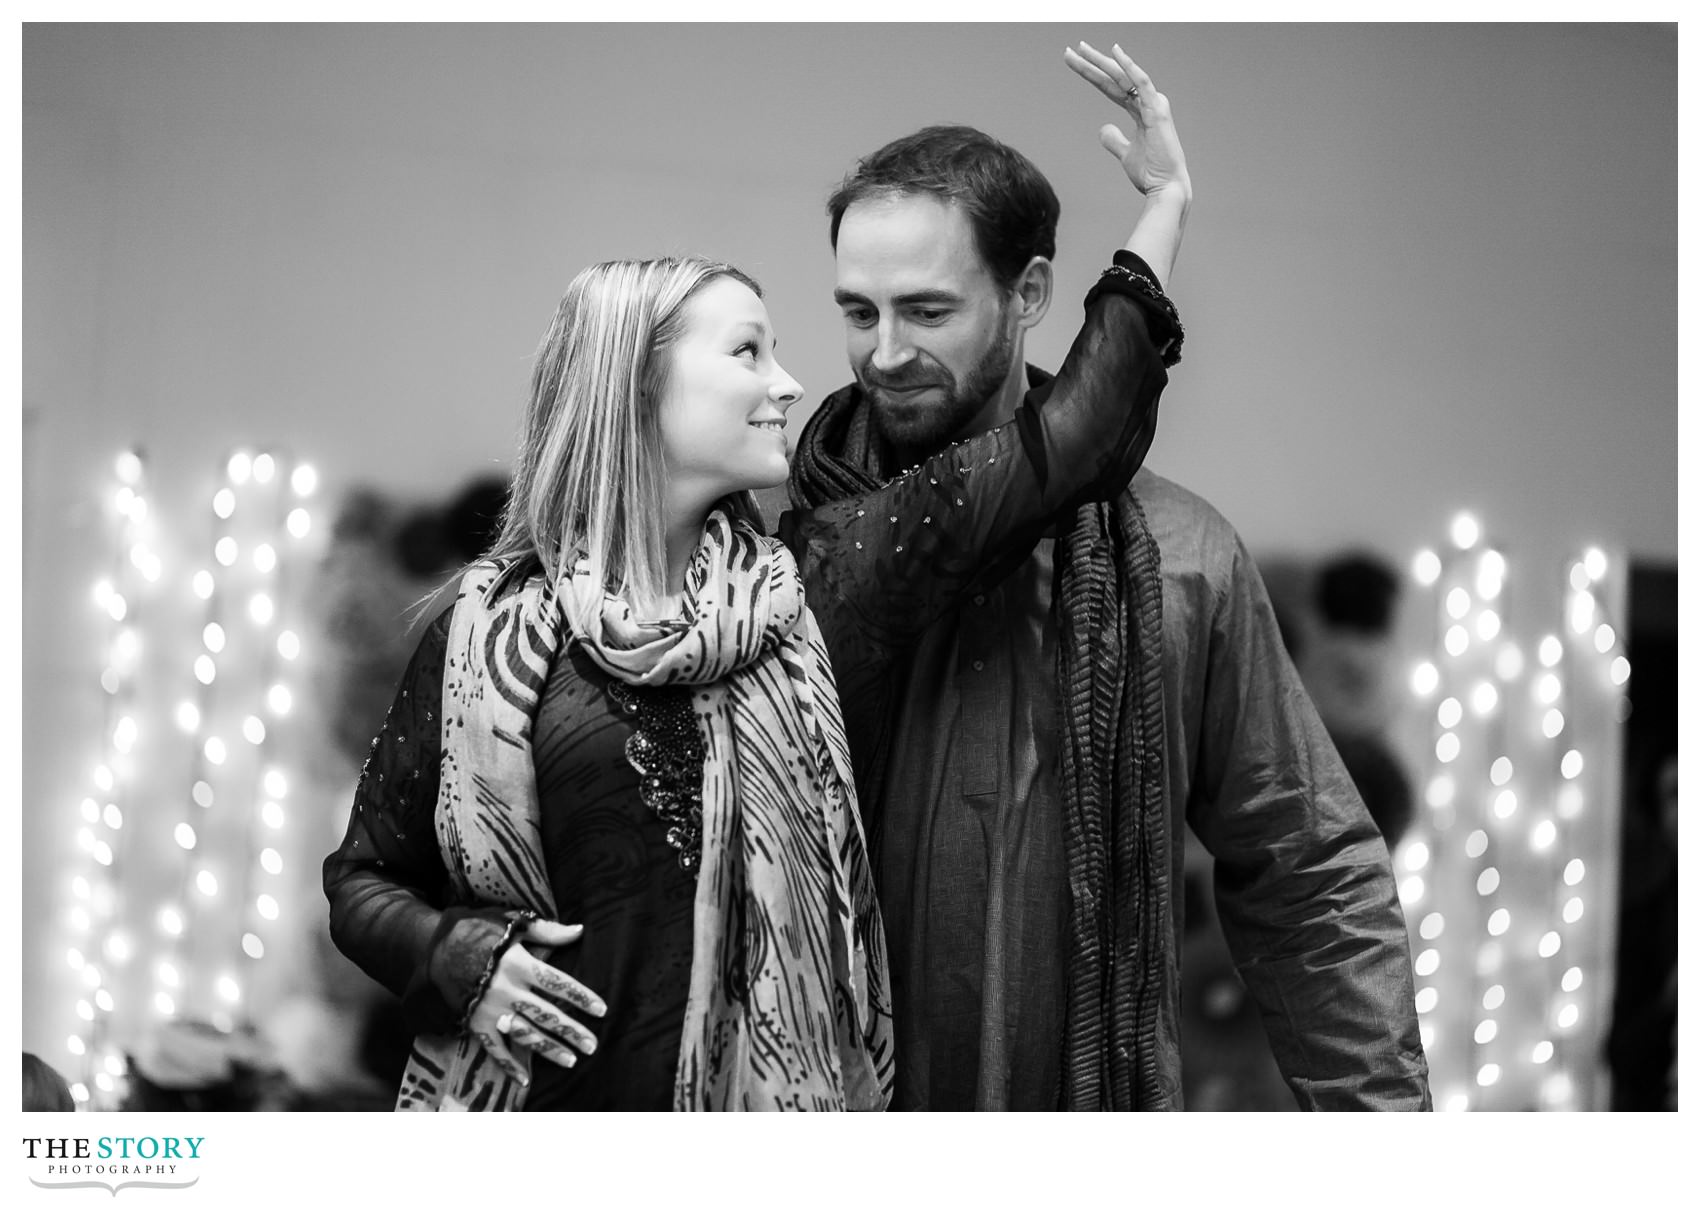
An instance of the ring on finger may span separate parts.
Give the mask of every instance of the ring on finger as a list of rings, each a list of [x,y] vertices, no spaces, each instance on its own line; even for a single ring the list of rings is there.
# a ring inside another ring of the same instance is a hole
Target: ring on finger
[[[510,1032],[514,1024],[515,1017],[512,1011],[501,1013],[495,1024],[496,1031],[500,1034],[505,1035]]]
[[[1130,85],[1123,91],[1126,101],[1133,104],[1137,104],[1140,96],[1140,92],[1137,85]]]

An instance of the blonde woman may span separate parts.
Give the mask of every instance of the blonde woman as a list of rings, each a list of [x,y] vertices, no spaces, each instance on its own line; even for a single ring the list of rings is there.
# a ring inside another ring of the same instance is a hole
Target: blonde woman
[[[828,647],[805,597],[796,553],[763,533],[749,490],[784,483],[788,470],[784,417],[802,390],[776,361],[774,332],[755,281],[728,265],[691,257],[593,265],[569,285],[538,356],[510,503],[494,549],[463,576],[456,601],[426,630],[363,772],[344,842],[324,864],[333,938],[341,949],[402,999],[417,1036],[398,1100],[399,1110],[882,1109],[890,1102],[894,1059],[884,944]],[[1054,384],[1009,424],[951,448],[877,489],[808,513],[787,534],[833,533],[843,546],[879,552],[884,579],[836,578],[815,552],[807,560],[836,627],[864,629],[898,645],[1028,550],[1058,512],[1123,489],[1150,445],[1166,347],[1179,335],[1166,301],[1137,275],[1107,273],[1087,298],[1087,321]],[[1159,216],[1128,245],[1172,258],[1180,226]]]

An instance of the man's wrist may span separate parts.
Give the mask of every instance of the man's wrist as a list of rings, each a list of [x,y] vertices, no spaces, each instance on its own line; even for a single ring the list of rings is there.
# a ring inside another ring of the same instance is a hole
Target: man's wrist
[[[1174,207],[1184,212],[1189,209],[1192,199],[1192,188],[1189,176],[1171,180],[1146,192],[1144,196],[1147,207],[1155,206]]]

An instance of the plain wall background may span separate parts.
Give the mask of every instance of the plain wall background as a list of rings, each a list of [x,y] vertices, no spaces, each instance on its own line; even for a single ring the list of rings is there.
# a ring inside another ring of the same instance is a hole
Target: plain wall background
[[[1172,98],[1198,195],[1171,289],[1190,332],[1149,463],[1217,504],[1257,552],[1305,555],[1363,544],[1402,562],[1470,506],[1533,584],[1557,587],[1561,560],[1586,543],[1673,562],[1677,551],[1676,34],[1672,26],[265,26],[30,26],[23,33],[24,755],[24,1047],[61,1061],[71,974],[58,962],[60,885],[100,710],[90,585],[108,564],[100,503],[115,452],[136,442],[148,449],[159,515],[199,518],[229,450],[280,442],[318,464],[326,499],[358,481],[417,496],[445,496],[475,472],[506,466],[536,342],[571,274],[592,260],[690,250],[734,260],[764,281],[787,367],[809,390],[791,425],[847,377],[822,202],[855,157],[924,123],[968,121],[1026,151],[1063,199],[1057,300],[1028,357],[1054,368],[1072,336],[1080,297],[1133,223],[1138,199],[1094,135],[1116,112],[1061,64],[1069,40],[1121,41]]]

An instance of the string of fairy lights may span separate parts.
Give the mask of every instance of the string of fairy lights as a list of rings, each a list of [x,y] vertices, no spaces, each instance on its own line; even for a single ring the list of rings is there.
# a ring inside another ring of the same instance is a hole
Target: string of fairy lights
[[[1447,551],[1423,550],[1412,563],[1415,580],[1432,593],[1437,619],[1435,652],[1411,671],[1410,692],[1429,715],[1430,748],[1420,786],[1427,811],[1397,849],[1399,892],[1412,932],[1417,1005],[1437,1108],[1444,1110],[1569,1109],[1589,1105],[1610,972],[1609,902],[1604,880],[1616,827],[1616,727],[1626,717],[1629,664],[1606,605],[1610,565],[1602,549],[1590,548],[1565,566],[1563,629],[1542,637],[1530,656],[1510,633],[1509,561],[1467,512],[1453,519]]]
[[[227,1032],[246,1021],[249,990],[283,910],[288,779],[278,741],[296,700],[288,675],[302,654],[300,636],[281,619],[290,554],[312,530],[306,502],[317,489],[317,473],[305,462],[286,469],[278,452],[232,453],[210,501],[211,558],[183,579],[192,604],[185,615],[181,604],[152,603],[160,620],[146,640],[166,654],[178,650],[168,631],[187,619],[196,636],[183,694],[169,695],[174,679],[139,666],[144,639],[139,588],[161,584],[165,565],[147,541],[159,524],[149,516],[140,452],[125,451],[114,464],[119,485],[110,495],[117,571],[95,584],[94,600],[111,624],[102,679],[107,752],[93,772],[96,795],[83,800],[77,843],[90,862],[72,878],[69,923],[76,938],[65,954],[83,986],[75,1006],[80,1028],[66,1042],[78,1072],[70,1086],[79,1106],[114,1106],[122,1094],[127,1049],[150,1026],[169,1019],[203,1022]],[[174,884],[152,906],[135,904],[142,882],[121,880],[121,831],[163,831],[171,841],[147,838],[180,857]],[[142,783],[137,748],[145,740],[150,764],[169,771],[172,731],[160,723],[169,716],[188,751],[187,778],[178,793]],[[121,968],[145,953],[147,970],[129,985],[134,1006],[123,1003],[103,963]],[[132,787],[152,786],[153,796],[130,803]]]
[[[120,903],[127,810],[134,819],[131,795],[144,731],[139,724],[138,678],[142,655],[141,629],[146,597],[163,573],[162,561],[153,550],[144,461],[139,450],[122,451],[113,464],[115,481],[102,496],[110,532],[110,573],[94,583],[92,598],[106,629],[99,682],[102,693],[101,755],[91,774],[92,789],[81,801],[76,837],[77,849],[83,859],[69,882],[72,902],[67,916],[73,937],[64,954],[77,979],[74,1028],[66,1039],[66,1050],[82,1069],[71,1090],[80,1104],[91,1101],[91,1089],[111,1093],[125,1073],[124,1056],[110,1047],[112,1016],[119,1007],[110,980],[111,969],[127,964],[132,945],[124,929]]]

